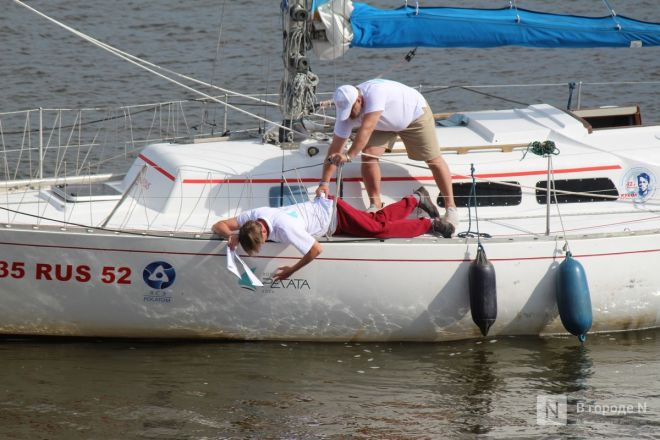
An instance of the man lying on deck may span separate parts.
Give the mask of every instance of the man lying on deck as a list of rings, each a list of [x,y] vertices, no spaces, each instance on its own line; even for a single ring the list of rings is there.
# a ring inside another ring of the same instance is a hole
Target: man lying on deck
[[[285,279],[315,259],[322,251],[322,246],[315,238],[325,235],[330,227],[333,208],[333,200],[322,196],[311,201],[278,208],[264,207],[246,211],[236,217],[216,222],[212,228],[214,233],[228,240],[230,249],[234,250],[239,242],[248,255],[257,254],[266,240],[289,244],[297,248],[304,255],[294,266],[280,266],[273,277],[273,281]],[[412,194],[376,212],[371,213],[358,210],[338,197],[336,208],[336,228],[333,234],[367,238],[411,238],[427,233],[448,238],[454,233],[454,227],[441,217],[424,187],[420,187]],[[407,219],[416,207],[424,211],[431,217]]]

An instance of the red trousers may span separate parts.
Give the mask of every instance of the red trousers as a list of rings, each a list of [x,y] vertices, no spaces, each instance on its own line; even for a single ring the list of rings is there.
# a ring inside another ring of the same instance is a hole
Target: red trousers
[[[374,213],[370,213],[356,209],[341,199],[337,199],[337,226],[335,234],[343,234],[357,237],[374,238],[409,238],[421,235],[429,231],[433,222],[428,218],[407,219],[417,206],[417,199],[411,195]]]

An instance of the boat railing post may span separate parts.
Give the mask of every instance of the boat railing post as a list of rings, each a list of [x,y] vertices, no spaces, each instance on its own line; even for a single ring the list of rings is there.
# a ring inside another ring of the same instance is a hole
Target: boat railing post
[[[333,232],[336,228],[337,208],[338,199],[341,193],[342,179],[343,164],[339,164],[337,168],[336,183],[336,191],[335,196],[333,200],[333,206],[332,210],[330,226],[325,236],[329,239],[333,236]]]
[[[223,131],[223,137],[227,131],[228,108],[228,95],[229,94],[225,93],[225,99],[224,112]]]
[[[551,157],[548,153],[548,167],[546,185],[546,236],[550,236],[550,214],[551,194],[550,190],[551,166]]]
[[[39,179],[43,179],[43,159],[44,161],[43,154],[43,109],[41,106],[39,109],[39,156],[38,171],[38,175]]]
[[[67,224],[67,205],[66,201],[62,204],[63,210],[63,218],[61,230],[66,230]],[[66,160],[63,160],[64,173],[63,190],[64,194],[67,194],[67,164]]]
[[[578,82],[577,97],[577,110],[580,110],[581,108],[581,94],[583,82],[581,81]]]

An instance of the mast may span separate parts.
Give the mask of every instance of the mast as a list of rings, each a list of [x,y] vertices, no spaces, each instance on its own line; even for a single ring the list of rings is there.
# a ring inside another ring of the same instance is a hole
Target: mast
[[[304,131],[301,118],[314,112],[315,94],[318,78],[311,70],[306,54],[311,45],[310,36],[313,0],[282,0],[281,6],[283,33],[283,52],[284,74],[280,88],[280,101],[283,117],[282,125],[298,131]],[[279,135],[279,142],[291,142],[295,139],[292,131],[280,128]]]

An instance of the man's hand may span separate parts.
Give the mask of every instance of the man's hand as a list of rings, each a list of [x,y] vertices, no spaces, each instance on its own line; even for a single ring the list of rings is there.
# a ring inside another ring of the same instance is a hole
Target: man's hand
[[[271,279],[275,280],[281,280],[289,278],[294,273],[315,259],[321,253],[323,249],[321,245],[317,240],[315,242],[307,253],[293,266],[283,266],[279,267]]]
[[[322,182],[322,184],[321,182],[316,190],[316,197],[322,197],[322,195],[324,192],[326,196],[329,194],[329,190],[328,183]]]
[[[277,271],[275,273],[271,278],[275,281],[280,281],[289,278],[296,271],[290,266],[280,266],[282,267],[278,267]]]
[[[233,250],[235,249],[238,243],[238,237],[237,233],[240,228],[236,217],[235,217],[224,220],[221,220],[215,223],[212,227],[212,231],[219,236],[227,240],[228,242],[228,246]]]
[[[326,160],[336,166],[338,166],[344,163],[351,162],[350,156],[346,153],[335,153],[330,155]]]

